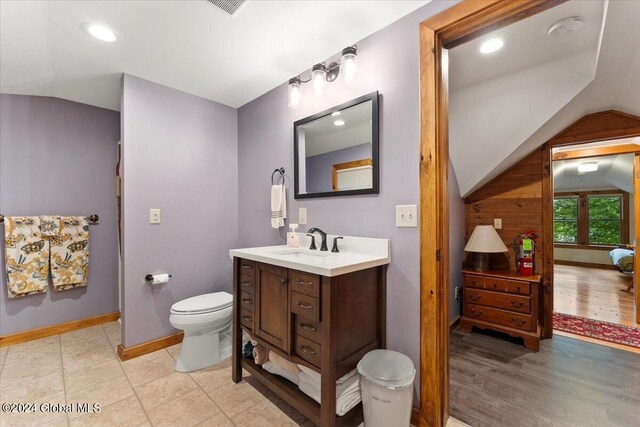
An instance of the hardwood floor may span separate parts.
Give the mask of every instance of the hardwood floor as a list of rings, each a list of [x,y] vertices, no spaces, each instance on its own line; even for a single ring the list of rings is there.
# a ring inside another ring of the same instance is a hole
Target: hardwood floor
[[[637,426],[640,419],[640,356],[629,352],[559,336],[542,341],[539,352],[531,352],[519,344],[479,333],[465,333],[455,330],[450,334],[450,377],[451,415],[473,427],[489,426],[493,427],[504,426],[514,427],[529,426]]]
[[[628,287],[630,278],[614,270],[580,267],[561,265],[555,265],[554,270],[554,311],[561,313],[573,315],[635,327],[640,327],[635,321],[635,313],[633,295],[619,290]]]

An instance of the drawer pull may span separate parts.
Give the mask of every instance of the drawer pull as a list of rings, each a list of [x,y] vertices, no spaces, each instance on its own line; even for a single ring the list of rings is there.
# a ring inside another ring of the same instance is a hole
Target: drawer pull
[[[300,344],[298,347],[305,353],[313,355],[314,355],[318,354],[313,350],[305,346]]]
[[[514,317],[512,317],[512,320],[517,327],[520,327],[524,325],[526,321],[525,320],[521,320]]]
[[[297,284],[305,286],[312,286],[313,284],[313,282],[312,281],[306,282],[304,282],[298,279],[296,279]]]
[[[315,332],[317,332],[317,328],[314,327],[301,322],[300,325],[300,327],[304,330]]]
[[[481,295],[479,295],[469,294],[470,299],[474,301],[478,301],[481,297]]]
[[[521,285],[516,285],[516,290],[519,292],[521,289]]]
[[[522,307],[524,305],[524,301],[519,301],[509,300],[509,301],[513,306],[519,308],[517,307]]]
[[[252,300],[247,298],[242,298],[241,301],[245,304],[251,304],[252,302]]]
[[[497,283],[495,282],[493,282],[493,285],[494,289],[497,288]]]
[[[476,309],[471,309],[473,315],[477,317],[478,316],[482,315],[483,314],[483,310],[481,309],[478,311],[474,310]]]
[[[297,306],[304,309],[309,309],[307,310],[313,309],[313,307],[312,305],[304,304],[297,302]]]
[[[282,285],[286,284],[287,282],[287,278],[281,278],[280,281]]]
[[[247,287],[251,287],[254,285],[250,282],[243,282],[245,281],[241,282],[241,285]]]
[[[241,316],[242,320],[246,321],[249,322],[247,321],[252,321],[252,318],[248,316],[243,316],[245,315]]]
[[[250,265],[242,265],[241,268],[244,269],[250,269],[253,267]]]

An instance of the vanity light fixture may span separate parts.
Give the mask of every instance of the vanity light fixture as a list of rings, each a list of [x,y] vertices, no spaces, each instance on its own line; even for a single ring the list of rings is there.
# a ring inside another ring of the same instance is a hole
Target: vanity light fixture
[[[333,126],[341,126],[345,125],[346,122],[344,120],[340,119],[336,120],[335,120],[333,124],[335,125]]]
[[[109,28],[101,24],[91,23],[83,23],[80,28],[87,34],[97,39],[102,41],[111,43],[117,41],[119,37],[117,33]]]
[[[309,82],[312,82],[316,94],[321,95],[324,89],[325,82],[334,82],[342,70],[343,81],[349,83],[352,81],[357,69],[357,45],[347,47],[342,50],[340,63],[336,62],[332,62],[327,66],[324,62],[316,64],[312,67],[310,79],[302,80],[299,76],[289,79],[288,95],[289,99],[288,104],[290,108],[296,108],[299,104],[301,97],[301,84]]]
[[[482,43],[481,47],[480,48],[480,52],[486,54],[492,53],[502,48],[504,44],[504,43],[501,39],[497,38],[491,38]]]

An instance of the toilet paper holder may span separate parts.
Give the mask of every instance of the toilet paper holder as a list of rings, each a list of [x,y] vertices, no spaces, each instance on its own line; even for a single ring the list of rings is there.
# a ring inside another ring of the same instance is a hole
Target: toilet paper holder
[[[153,282],[153,276],[155,276],[151,274],[147,274],[145,277],[145,281],[151,282],[152,280]],[[170,278],[172,278],[172,275],[170,274],[167,276]]]

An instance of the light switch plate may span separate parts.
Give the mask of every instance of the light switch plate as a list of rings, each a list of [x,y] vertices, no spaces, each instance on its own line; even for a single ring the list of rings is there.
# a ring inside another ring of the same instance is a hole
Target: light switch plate
[[[418,226],[417,209],[417,205],[396,205],[396,226],[403,228],[407,227],[410,228],[415,228]]]
[[[307,208],[305,207],[300,207],[299,210],[299,214],[298,223],[301,224],[307,224]]]
[[[161,220],[160,219],[160,209],[150,209],[149,214],[149,223],[152,224],[160,224]]]
[[[502,229],[502,219],[500,218],[495,218],[494,221],[494,227],[497,231],[498,230]]]

